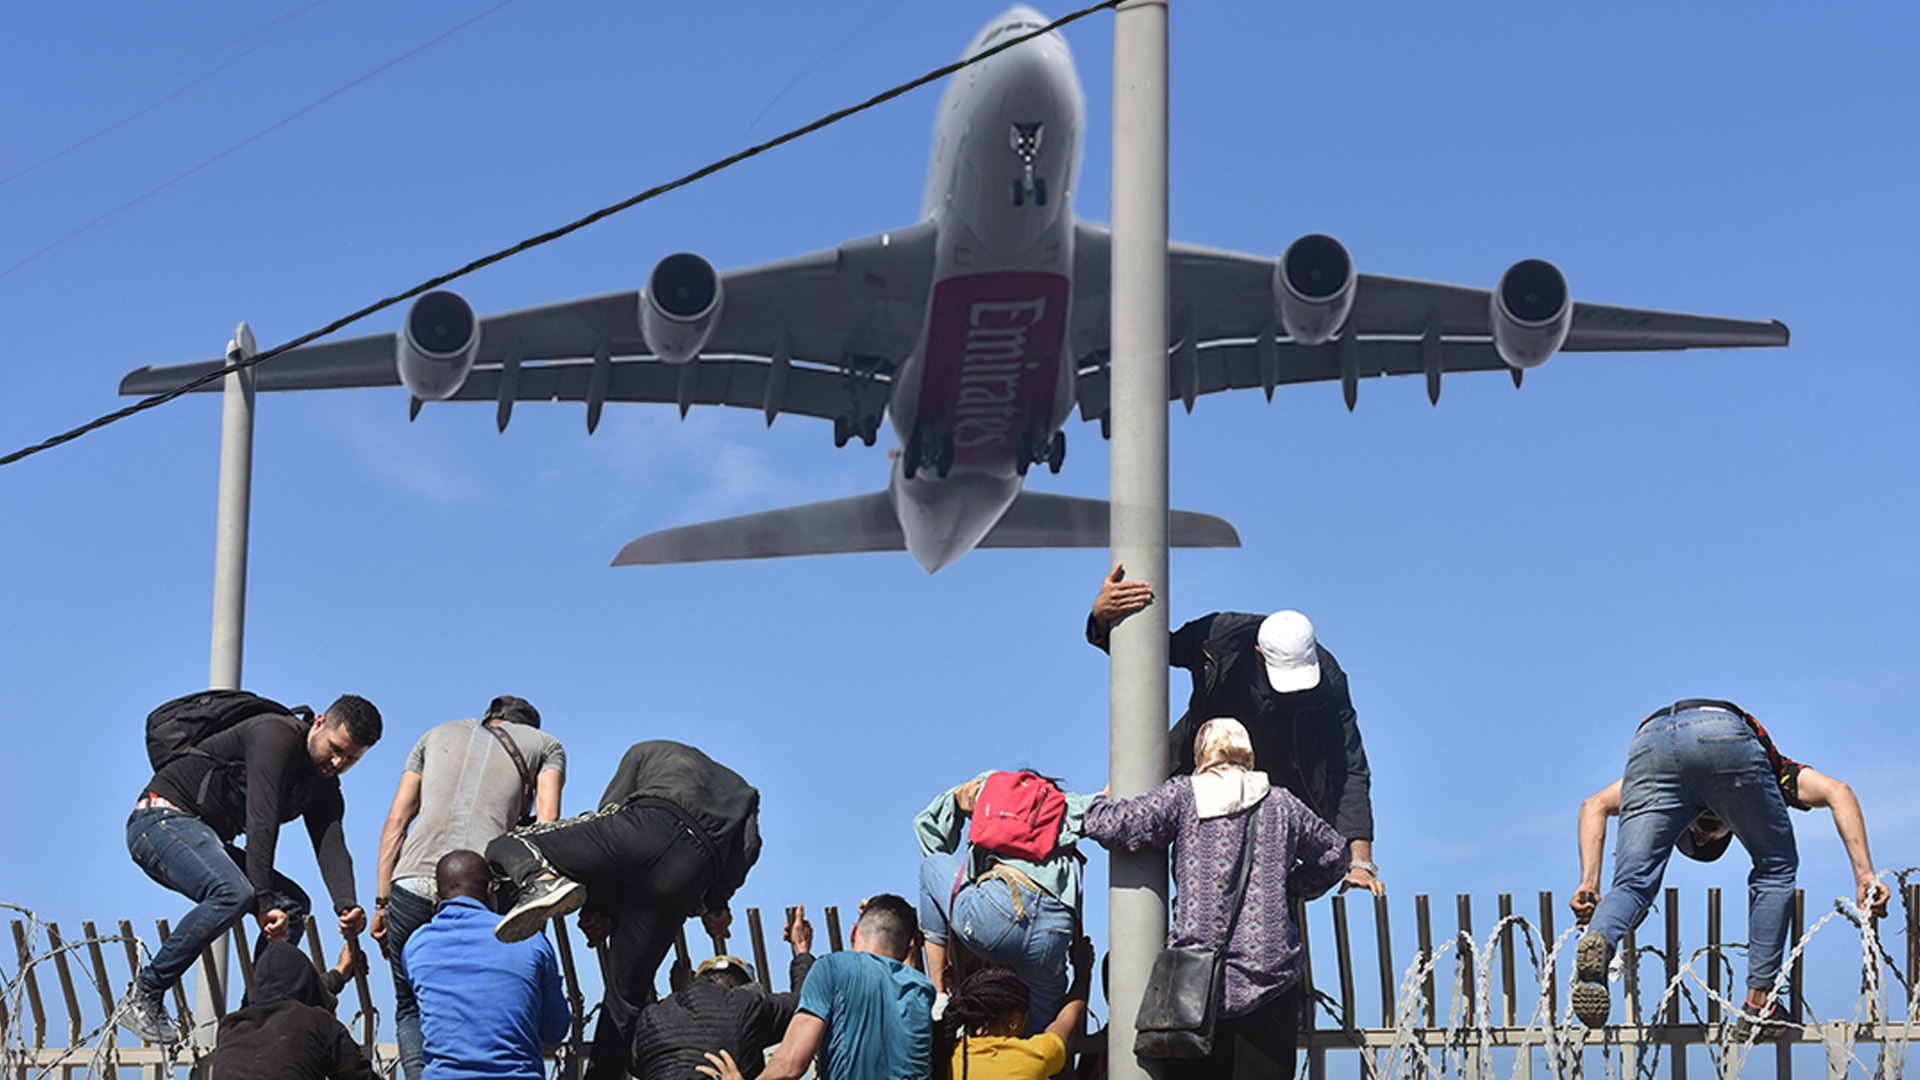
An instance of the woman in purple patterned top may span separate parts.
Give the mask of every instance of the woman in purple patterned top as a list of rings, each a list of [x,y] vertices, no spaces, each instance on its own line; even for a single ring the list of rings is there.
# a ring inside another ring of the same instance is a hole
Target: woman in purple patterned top
[[[1126,801],[1098,797],[1085,812],[1085,835],[1112,849],[1172,848],[1172,876],[1176,891],[1168,947],[1218,948],[1227,931],[1233,890],[1247,824],[1253,813],[1262,815],[1243,907],[1226,950],[1225,988],[1212,1059],[1194,1062],[1168,1062],[1170,1076],[1228,1080],[1293,1077],[1304,958],[1299,934],[1289,915],[1289,898],[1308,900],[1321,896],[1345,876],[1348,866],[1347,842],[1287,790],[1270,786],[1265,773],[1255,771],[1247,729],[1231,718],[1217,718],[1203,725],[1196,738],[1194,774],[1172,778],[1151,792]]]

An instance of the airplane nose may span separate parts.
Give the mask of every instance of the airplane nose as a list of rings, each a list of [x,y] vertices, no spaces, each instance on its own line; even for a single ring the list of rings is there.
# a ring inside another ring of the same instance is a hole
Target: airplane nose
[[[972,549],[992,530],[1020,490],[1019,478],[957,472],[945,480],[926,476],[907,481],[896,461],[893,485],[894,503],[906,545],[913,558],[931,575]]]

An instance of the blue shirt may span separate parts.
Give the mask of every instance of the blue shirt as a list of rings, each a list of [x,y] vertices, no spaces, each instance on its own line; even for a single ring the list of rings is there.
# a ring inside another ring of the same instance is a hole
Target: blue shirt
[[[498,916],[472,898],[458,897],[441,902],[433,919],[412,934],[402,952],[406,972],[420,1006],[424,1040],[426,1080],[468,1080],[472,1078],[542,1079],[543,1075],[542,1043],[557,1043],[566,1037],[571,1022],[553,949],[543,934],[509,945],[493,937]]]
[[[798,1008],[825,1020],[827,1031],[823,1076],[828,1080],[922,1080],[930,1073],[932,985],[925,975],[892,958],[858,951],[841,951],[816,959],[801,989]]]

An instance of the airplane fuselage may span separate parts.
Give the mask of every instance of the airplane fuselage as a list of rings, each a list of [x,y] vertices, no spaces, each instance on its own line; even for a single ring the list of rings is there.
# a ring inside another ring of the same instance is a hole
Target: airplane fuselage
[[[1055,468],[1065,445],[1061,430],[1074,404],[1075,375],[1070,338],[1074,227],[1071,200],[1077,178],[1085,103],[1070,54],[1058,35],[1049,33],[958,72],[940,104],[924,215],[937,227],[934,274],[920,338],[895,380],[888,409],[901,445],[889,489],[910,552],[926,569],[935,570],[977,545],[1017,497],[1028,467],[1051,456]],[[1041,28],[1047,20],[1018,6],[985,28],[966,51],[970,56],[1008,37]]]

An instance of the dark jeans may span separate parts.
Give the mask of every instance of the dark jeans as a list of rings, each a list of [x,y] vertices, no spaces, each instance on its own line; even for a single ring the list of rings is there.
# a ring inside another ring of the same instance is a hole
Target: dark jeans
[[[517,830],[490,843],[485,855],[504,875],[522,887],[550,869],[582,884],[588,889],[586,910],[609,915],[614,923],[609,940],[599,951],[605,993],[585,1075],[587,1080],[624,1080],[630,1073],[633,1027],[641,1010],[655,999],[654,980],[683,920],[698,907],[716,871],[705,846],[673,812],[657,805],[638,804]]]
[[[1213,1056],[1202,1061],[1166,1061],[1165,1080],[1290,1080],[1295,1074],[1295,1061],[1303,985],[1297,984],[1246,1015],[1219,1020],[1216,1024]]]
[[[396,887],[390,889],[388,906],[384,916],[387,928],[386,944],[395,986],[395,1011],[396,1039],[402,1067],[407,1080],[420,1080],[424,1067],[423,1038],[419,1006],[404,967],[403,948],[412,933],[431,919],[435,910],[434,903],[404,888]]]
[[[245,871],[245,852],[222,841],[214,829],[184,810],[165,808],[136,809],[127,820],[127,845],[134,860],[152,880],[195,901],[197,905],[173,927],[165,942],[135,979],[143,991],[162,991],[176,984],[206,948],[255,907],[255,893]],[[285,899],[281,907],[289,917],[293,943],[298,943],[310,905],[308,896],[297,884],[275,871],[274,887]]]

